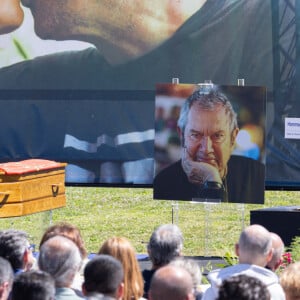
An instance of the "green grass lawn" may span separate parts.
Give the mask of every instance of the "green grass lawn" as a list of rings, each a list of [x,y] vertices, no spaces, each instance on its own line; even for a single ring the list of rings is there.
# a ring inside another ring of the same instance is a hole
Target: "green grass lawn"
[[[250,210],[276,206],[300,205],[300,192],[272,191],[266,191],[265,205],[221,204],[211,204],[164,201],[152,199],[152,189],[124,188],[66,187],[67,201],[66,207],[17,218],[1,218],[0,223],[1,229],[12,228],[26,230],[30,235],[31,241],[37,245],[45,228],[52,222],[65,221],[75,224],[80,228],[89,252],[96,252],[99,248],[101,243],[112,235],[124,236],[131,240],[138,253],[146,253],[146,244],[154,228],[161,224],[174,222],[182,229],[185,240],[184,254],[194,256],[202,255],[209,256],[223,256],[226,251],[233,251],[233,246],[236,241],[243,226],[247,226],[250,221]]]

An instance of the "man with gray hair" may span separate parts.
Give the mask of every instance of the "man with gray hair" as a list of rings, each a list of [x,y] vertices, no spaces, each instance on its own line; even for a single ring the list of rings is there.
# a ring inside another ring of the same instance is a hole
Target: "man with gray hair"
[[[177,257],[181,256],[183,247],[183,236],[181,231],[177,225],[171,224],[164,224],[155,229],[152,234],[150,238],[149,242],[147,246],[147,250],[152,264],[151,270],[144,270],[142,273],[144,280],[144,297],[146,297],[149,289],[152,277],[157,269],[168,264]]]
[[[179,136],[181,140],[181,159],[167,167],[157,174],[154,180],[154,199],[207,201],[245,203],[264,203],[264,166],[261,162],[244,156],[232,155],[235,145],[236,138],[239,131],[236,113],[226,95],[216,86],[212,85],[208,87],[199,87],[190,95],[182,106],[179,118],[177,123]]]
[[[9,229],[0,231],[0,257],[7,259],[10,263],[12,267],[15,274],[28,270],[31,268],[35,261],[32,252],[31,246],[26,232],[19,230]]]
[[[273,252],[271,235],[269,231],[265,228],[263,226],[254,224],[247,227],[242,231],[238,242],[235,247],[236,253],[239,259],[239,263],[235,265],[222,269],[214,270],[207,275],[211,285],[205,292],[202,299],[205,300],[213,300],[217,299],[219,288],[224,280],[231,277],[243,274],[257,278],[267,285],[267,287],[273,300],[284,300],[285,296],[282,288],[279,283],[279,279],[275,273],[265,268],[269,261],[271,260]]]
[[[41,246],[38,261],[38,265],[40,269],[44,271],[49,273],[54,278],[56,290],[55,295],[55,300],[78,300],[83,298],[76,295],[75,291],[71,289],[71,285],[77,272],[81,266],[82,262],[82,259],[78,248],[74,242],[67,238],[62,236],[54,236],[48,240]]]
[[[1,257],[0,258],[0,300],[7,300],[9,296],[12,287],[14,276],[13,272],[10,262],[5,259]]]

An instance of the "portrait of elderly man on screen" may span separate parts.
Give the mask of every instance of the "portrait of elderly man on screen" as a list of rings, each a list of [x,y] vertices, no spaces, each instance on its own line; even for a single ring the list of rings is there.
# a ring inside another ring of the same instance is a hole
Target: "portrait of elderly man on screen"
[[[264,203],[264,189],[265,167],[262,162],[249,156],[242,156],[236,149],[236,143],[239,131],[238,117],[227,95],[221,91],[219,87],[211,84],[207,86],[194,89],[191,95],[187,97],[180,109],[177,125],[177,131],[180,142],[180,159],[175,162],[161,168],[157,173],[154,180],[154,199],[179,200],[187,200],[203,202]],[[264,104],[260,108],[264,110]]]

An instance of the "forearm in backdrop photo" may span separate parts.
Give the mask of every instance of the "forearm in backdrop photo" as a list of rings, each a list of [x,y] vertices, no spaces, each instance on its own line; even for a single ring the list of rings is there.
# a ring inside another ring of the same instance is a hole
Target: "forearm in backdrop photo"
[[[296,37],[299,33],[300,3],[295,0],[258,0],[140,1],[138,5],[131,5],[129,1],[80,1],[74,6],[69,0],[59,4],[53,1],[22,0],[22,6],[25,16],[21,27],[22,14],[11,24],[0,16],[0,114],[2,122],[0,137],[0,162],[4,163],[31,159],[43,159],[66,163],[65,180],[66,185],[140,187],[152,188],[155,177],[154,198],[159,199],[203,201],[211,199],[223,202],[264,204],[264,189],[300,190],[300,168],[299,147],[300,128],[299,47]],[[176,130],[181,103],[198,90],[201,98],[205,99],[198,84],[209,80],[228,101],[237,115],[237,126],[225,122],[226,108],[218,110],[217,114],[203,112],[202,104],[198,107],[191,105],[186,119]],[[175,187],[173,194],[168,194],[167,188],[161,186],[164,172],[173,167],[178,175],[176,179],[184,188]],[[213,123],[212,127],[196,121],[192,117],[197,112],[208,122]],[[214,155],[203,155],[204,147],[214,149]],[[245,79],[245,87],[237,86],[238,77]],[[167,98],[177,104],[170,106],[162,102]],[[180,85],[171,85],[172,78],[179,78]],[[169,115],[167,121],[163,118],[166,111]]]

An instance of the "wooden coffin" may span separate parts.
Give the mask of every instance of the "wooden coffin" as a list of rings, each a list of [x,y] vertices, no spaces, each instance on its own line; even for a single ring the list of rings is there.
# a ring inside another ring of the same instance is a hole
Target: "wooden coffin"
[[[66,206],[65,185],[65,168],[66,164],[57,162],[39,159],[29,159],[24,161],[0,164],[0,217],[12,217],[21,216],[62,207]]]

